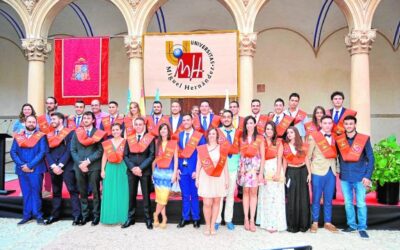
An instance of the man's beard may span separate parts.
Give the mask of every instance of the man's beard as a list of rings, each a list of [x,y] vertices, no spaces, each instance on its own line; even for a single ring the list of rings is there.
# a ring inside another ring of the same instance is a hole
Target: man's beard
[[[34,130],[37,129],[33,126],[30,126],[26,127],[26,130],[30,132],[36,131]]]
[[[231,123],[227,125],[223,124],[224,127],[227,128],[231,127],[232,125],[232,123]]]

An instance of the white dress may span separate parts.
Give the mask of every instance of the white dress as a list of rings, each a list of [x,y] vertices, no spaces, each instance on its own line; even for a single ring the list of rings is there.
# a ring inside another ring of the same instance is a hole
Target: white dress
[[[210,198],[225,197],[227,192],[225,185],[226,178],[225,177],[225,173],[224,169],[219,177],[217,177],[209,176],[204,170],[202,167],[199,174],[199,182],[198,195],[201,197],[206,198]],[[219,148],[212,150],[209,154],[214,166],[216,166],[219,160],[220,156]],[[227,167],[226,164],[225,167]]]
[[[286,220],[285,203],[285,193],[284,182],[276,181],[266,180],[266,184],[259,187],[258,199],[257,212],[256,224],[259,224],[261,228],[272,231],[285,231],[287,228]],[[266,172],[276,172],[277,166],[277,158],[272,158],[274,159],[265,160],[264,175],[265,176]]]

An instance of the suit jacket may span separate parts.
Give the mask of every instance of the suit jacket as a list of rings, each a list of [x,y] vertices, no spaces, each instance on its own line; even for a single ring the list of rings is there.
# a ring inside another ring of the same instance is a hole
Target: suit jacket
[[[45,173],[47,169],[45,162],[45,155],[48,149],[47,140],[44,135],[35,146],[31,148],[23,148],[19,146],[15,139],[13,142],[10,152],[11,157],[15,163],[15,173],[18,175],[24,174],[21,168],[22,165],[27,164],[27,167],[34,170],[34,172]]]
[[[88,165],[89,171],[100,171],[101,169],[101,160],[103,152],[103,148],[101,144],[102,140],[86,147],[80,143],[77,137],[76,133],[74,133],[72,137],[71,144],[71,155],[74,162],[74,168],[78,170],[80,162],[86,160],[87,158],[91,162],[89,166]],[[97,130],[94,126],[90,134],[91,138],[95,132]]]
[[[182,123],[182,115],[179,115],[179,117],[177,127],[176,129],[180,128],[179,127]],[[173,121],[172,114],[169,118],[169,120],[171,127],[171,132],[173,129]]]
[[[346,108],[344,107],[342,107],[342,110],[340,114],[339,115],[339,120],[338,118],[339,122],[345,112],[346,110]],[[334,123],[336,124],[338,124],[334,122],[334,120],[335,112],[333,108],[328,110],[330,111],[330,114],[332,117]]]
[[[64,165],[63,169],[69,169],[73,167],[73,161],[71,158],[71,142],[72,138],[75,133],[74,131],[71,131],[60,144],[60,145],[54,148],[49,148],[49,149],[46,154],[46,160],[49,166],[55,164],[57,165],[61,163]]]
[[[127,166],[130,170],[134,168],[132,167],[138,166],[142,171],[142,175],[151,175],[152,171],[151,165],[155,157],[155,144],[154,140],[153,140],[143,153],[131,153],[129,148],[129,144],[126,145],[124,153],[124,160]]]
[[[179,158],[178,161],[178,165],[180,172],[181,170],[181,175],[190,175],[194,172],[196,171],[197,159],[197,150],[196,148],[191,156],[191,157],[186,159],[187,163],[187,167],[183,166],[183,162],[184,160],[183,158]],[[185,131],[183,131],[179,133],[179,139],[178,143],[179,149],[183,150],[184,148],[184,137]],[[202,145],[206,143],[204,136],[202,136],[198,144],[198,145]]]
[[[205,131],[207,131],[210,126],[211,126],[213,119],[215,115],[216,114],[210,113],[210,120],[207,128],[203,127],[202,119],[202,115],[200,113],[198,116],[198,120],[199,118],[201,128]],[[220,122],[218,126],[218,127],[220,126]]]
[[[312,136],[313,135],[309,135],[307,140],[309,145],[308,153],[308,157],[310,160],[311,166],[311,170],[312,174],[323,176],[327,174],[330,168],[331,169],[332,169],[333,174],[336,175],[336,174],[339,170],[337,160],[337,158],[333,158],[329,159],[325,157]],[[331,137],[332,143],[332,145],[335,145],[335,141]]]

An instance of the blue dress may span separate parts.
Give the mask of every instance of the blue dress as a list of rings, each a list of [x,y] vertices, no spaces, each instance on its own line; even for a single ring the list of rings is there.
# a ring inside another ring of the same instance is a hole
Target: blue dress
[[[174,169],[174,158],[172,158],[171,162],[168,168],[159,168],[157,164],[156,165],[153,174],[153,180],[155,188],[156,200],[155,198],[156,203],[160,204],[161,205],[166,205],[168,202],[169,194],[172,187],[172,184],[171,179],[173,175]]]

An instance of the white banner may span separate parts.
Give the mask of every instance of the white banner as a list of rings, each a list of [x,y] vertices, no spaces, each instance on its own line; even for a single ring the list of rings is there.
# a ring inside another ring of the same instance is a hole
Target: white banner
[[[158,88],[161,97],[224,97],[227,89],[232,97],[238,94],[238,33],[235,31],[221,31],[218,32],[174,33],[158,34],[146,34],[144,37],[144,85],[146,96],[154,96]]]

